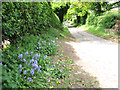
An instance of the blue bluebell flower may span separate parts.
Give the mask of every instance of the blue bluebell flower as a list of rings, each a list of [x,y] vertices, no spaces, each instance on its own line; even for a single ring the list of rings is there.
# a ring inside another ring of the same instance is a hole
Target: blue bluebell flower
[[[31,58],[34,59],[34,56]]]
[[[34,62],[34,64],[37,64],[38,63],[36,59]]]
[[[28,51],[24,54],[28,55]]]
[[[33,79],[28,80],[31,82],[33,82]]]
[[[41,68],[37,68],[37,73],[40,69]]]
[[[37,56],[36,58],[35,56],[35,60],[38,60]]]
[[[23,70],[25,71],[22,73],[26,74],[27,70]]]
[[[40,54],[37,56],[40,57]]]
[[[41,65],[39,65],[39,68],[41,68]]]
[[[29,53],[32,55],[33,53],[33,51]]]
[[[28,77],[28,81],[29,80],[32,78]]]
[[[38,68],[38,65],[36,64],[33,66],[36,68]]]
[[[41,47],[38,48],[41,49]]]
[[[33,79],[29,77],[28,76],[28,80],[31,82],[33,82]]]
[[[34,71],[34,69],[31,69],[31,74],[33,77]]]
[[[30,64],[35,61],[33,60],[35,59],[31,59],[29,64]]]
[[[42,40],[42,45],[44,45],[44,42]]]
[[[53,65],[50,66],[55,67]]]
[[[35,79],[37,77],[32,78]]]
[[[53,43],[55,43],[54,39],[52,42]]]
[[[25,58],[24,57],[23,62],[26,62]]]
[[[56,45],[55,43],[54,46]]]
[[[23,57],[23,54],[19,54],[18,59],[19,57],[19,59]]]
[[[45,54],[44,59],[47,59],[47,55],[46,56]]]
[[[39,49],[39,47],[36,48]]]
[[[26,78],[26,76],[23,77]]]
[[[18,70],[21,72],[22,70],[23,69]]]
[[[30,63],[27,64],[30,65]]]
[[[50,46],[50,43],[47,44]]]
[[[37,67],[37,72],[40,70],[41,66],[40,64],[38,68]]]
[[[22,68],[22,65],[19,65],[19,68]]]
[[[4,66],[5,67],[7,67],[6,63]]]
[[[39,72],[41,73],[41,69]]]
[[[40,42],[38,42],[38,43],[40,47]]]
[[[1,65],[3,63],[1,62],[0,62]]]
[[[22,75],[19,76],[22,77]]]
[[[61,72],[62,72],[61,68],[60,71]]]
[[[32,64],[33,68],[35,65],[33,62]]]
[[[38,53],[37,54],[36,52],[35,57],[38,57]]]

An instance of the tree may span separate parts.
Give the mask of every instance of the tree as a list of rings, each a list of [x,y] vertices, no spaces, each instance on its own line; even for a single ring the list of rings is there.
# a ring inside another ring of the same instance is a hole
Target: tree
[[[69,4],[71,3],[66,2],[68,3],[61,2],[57,3],[53,2],[55,3],[52,3],[52,8],[53,10],[59,18],[62,24],[64,15],[66,15],[68,8],[69,10]]]
[[[112,3],[106,2],[91,2],[92,8],[91,6],[91,10],[93,10],[96,16],[100,16],[101,14],[114,8],[116,8],[120,6],[120,1]]]
[[[69,7],[72,7],[68,10],[67,17],[73,18],[72,17],[72,15],[76,15],[77,19],[77,23],[85,24],[86,19],[88,14],[88,10],[92,7],[91,6],[90,2],[71,2],[71,6]]]

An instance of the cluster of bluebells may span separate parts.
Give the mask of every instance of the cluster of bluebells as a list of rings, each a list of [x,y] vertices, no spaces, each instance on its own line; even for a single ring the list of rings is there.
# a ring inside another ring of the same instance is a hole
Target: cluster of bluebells
[[[55,44],[55,40],[50,40],[52,41],[47,44],[46,41],[45,39],[45,41],[41,41],[41,42],[42,43],[38,42],[38,47],[35,49],[39,49],[37,50],[41,49],[42,45],[46,45],[51,46],[51,45],[58,46],[56,42]]]
[[[51,40],[51,41],[55,47],[57,44],[56,42],[55,44],[55,40]]]
[[[20,72],[21,76],[24,76],[24,78],[29,80],[30,82],[34,81],[32,80],[36,78],[34,77],[35,78],[30,78],[36,75],[34,74],[37,73],[41,73],[41,71],[43,67],[37,63],[40,61],[38,61],[41,56],[41,55],[37,53],[35,54],[34,55],[32,50],[31,52],[26,51],[24,54],[19,54],[18,56],[19,60],[24,64],[21,65],[20,63],[19,68],[19,74]],[[47,43],[45,39],[45,41],[41,41],[41,39],[39,43],[38,41],[38,45],[36,49],[42,49],[42,46],[48,45],[49,46],[56,46],[57,44],[56,45],[55,40],[51,40],[51,41]],[[47,59],[47,55],[44,55],[43,58],[43,60]],[[53,68],[55,66],[52,65],[51,67],[49,64],[49,68]],[[30,66],[30,70],[28,70],[29,68],[24,67],[26,66]],[[32,58],[28,61],[26,57]],[[29,74],[29,78],[27,75],[25,74]]]
[[[29,65],[31,67],[30,74],[32,76],[34,76],[35,73],[38,72],[36,73],[41,73],[41,67],[42,69],[41,65],[38,65],[38,57],[39,59],[41,55],[37,53],[35,55],[31,55],[33,54],[33,51],[29,53],[28,51],[23,55],[24,54],[19,54],[18,59],[19,57],[20,61],[24,63],[25,64],[27,64],[23,66]],[[23,68],[21,67],[23,67],[20,63],[19,68],[19,72],[22,73],[23,71],[24,77],[25,78],[26,78],[31,82],[33,81],[34,78],[35,79],[35,76],[32,80],[31,76],[30,78],[29,76],[28,79],[27,76],[25,76],[27,72],[27,71],[24,67],[24,71]],[[30,61],[28,61],[23,57],[28,55],[30,54],[31,58],[32,57]],[[47,56],[44,56],[44,59],[47,59]]]

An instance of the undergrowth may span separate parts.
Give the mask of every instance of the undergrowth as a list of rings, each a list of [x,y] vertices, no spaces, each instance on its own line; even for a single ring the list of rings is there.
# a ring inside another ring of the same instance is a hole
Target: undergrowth
[[[36,34],[35,36],[27,33],[26,34],[20,41],[19,39],[17,44],[12,44],[12,43],[6,46],[2,51],[2,63],[0,63],[1,66],[2,64],[2,87],[5,88],[45,88],[58,87],[58,84],[62,83],[56,79],[63,79],[69,76],[68,73],[68,69],[64,68],[62,69],[55,64],[53,62],[53,58],[50,58],[50,57],[55,55],[59,55],[57,47],[59,46],[56,41],[58,39],[62,39],[70,35],[67,27],[63,25],[58,29],[52,28],[47,32],[41,32],[43,33],[38,36]],[[59,63],[60,67],[63,63]],[[57,82],[59,83],[56,83]]]

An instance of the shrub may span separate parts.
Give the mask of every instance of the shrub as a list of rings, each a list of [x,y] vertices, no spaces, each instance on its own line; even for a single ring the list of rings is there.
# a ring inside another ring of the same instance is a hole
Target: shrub
[[[41,33],[41,31],[48,31],[49,27],[55,27],[61,25],[58,23],[60,23],[59,21],[52,10],[47,2],[3,2],[2,5],[2,29],[3,31],[2,36],[3,40],[8,39],[9,39],[11,43],[16,43],[17,40],[15,39],[20,39],[26,34],[24,33],[28,33],[36,35]]]
[[[86,25],[87,24],[88,25],[92,25],[100,27],[110,28],[115,24],[116,20],[119,20],[120,18],[118,14],[108,13],[108,14],[100,16],[94,17],[96,16],[89,16],[87,19]]]
[[[97,25],[98,26],[108,28],[112,28],[112,27],[116,22],[116,20],[120,19],[118,15],[114,14],[109,14],[105,15],[97,17],[98,20]]]
[[[89,25],[94,25],[95,17],[96,16],[90,15],[92,16],[88,16],[86,24]]]

